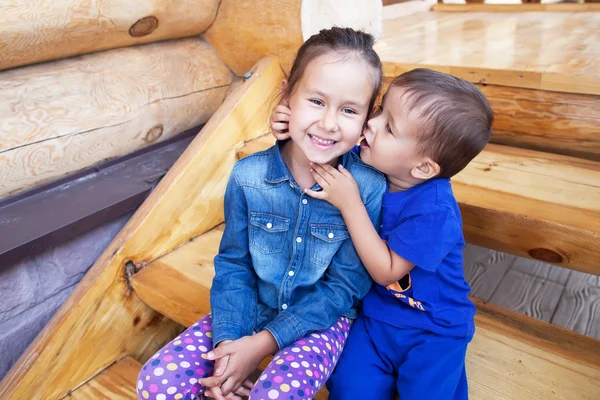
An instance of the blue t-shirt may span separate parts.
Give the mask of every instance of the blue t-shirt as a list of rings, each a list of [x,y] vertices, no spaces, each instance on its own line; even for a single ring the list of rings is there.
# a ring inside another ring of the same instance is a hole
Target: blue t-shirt
[[[464,278],[463,265],[463,248],[465,243],[462,231],[462,221],[458,205],[453,194],[449,179],[437,178],[422,183],[402,192],[386,193],[383,198],[381,218],[380,236],[394,252],[415,265],[409,274],[396,283],[386,287],[375,284],[363,301],[364,312],[367,316],[401,328],[416,328],[440,334],[461,337],[473,336],[475,308],[467,296],[471,289]]]

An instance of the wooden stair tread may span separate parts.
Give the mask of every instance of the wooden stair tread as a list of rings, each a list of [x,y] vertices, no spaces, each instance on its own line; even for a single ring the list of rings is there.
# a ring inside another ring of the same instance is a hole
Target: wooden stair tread
[[[542,398],[553,399],[572,398],[591,399],[600,392],[600,341],[494,306],[477,302],[478,312],[476,317],[477,333],[469,349],[467,361],[471,397],[475,399],[535,399]],[[209,292],[213,271],[212,259],[217,253],[223,226],[220,225],[146,267],[132,277],[131,282],[135,291],[150,307],[187,326],[193,323],[209,311]]]
[[[131,357],[126,357],[121,360],[100,373],[65,397],[65,399],[84,400],[137,400],[137,396],[135,387],[138,374],[142,367],[140,363]]]
[[[600,22],[600,14],[596,12],[561,12],[545,13],[533,12],[523,13],[469,12],[455,13],[429,12],[383,21],[383,36],[378,41],[375,48],[383,62],[386,75],[397,75],[409,69],[420,67],[426,67],[442,71],[475,82],[576,93],[600,94],[600,65],[597,60],[600,42],[585,40]],[[540,48],[544,48],[544,56],[540,57]]]
[[[464,229],[467,242],[549,262],[585,272],[599,275],[600,244],[600,162],[494,144],[489,144],[483,152],[477,157],[460,173],[452,179],[453,188],[463,214]],[[268,135],[247,143],[237,154],[242,157],[267,148],[274,143],[274,139]]]

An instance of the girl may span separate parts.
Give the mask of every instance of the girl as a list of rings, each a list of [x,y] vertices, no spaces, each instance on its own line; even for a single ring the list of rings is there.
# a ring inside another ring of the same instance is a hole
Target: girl
[[[343,165],[355,178],[371,221],[378,227],[381,201],[385,188],[385,178],[349,151],[357,142],[380,87],[382,74],[380,60],[372,48],[373,38],[365,33],[346,28],[333,28],[312,36],[299,49],[288,80],[282,83],[282,100],[291,110],[288,140],[237,162],[231,174],[225,196],[225,229],[218,254],[214,261],[216,274],[211,289],[211,314],[203,318],[154,355],[142,369],[137,386],[139,399],[193,399],[204,393],[218,399],[249,395],[251,399],[309,399],[320,389],[335,367],[345,343],[359,301],[371,288],[371,281],[355,250],[339,210],[325,201],[312,198],[305,194],[304,189],[320,190],[310,171],[312,163]],[[263,358],[278,352],[254,386],[246,380]]]

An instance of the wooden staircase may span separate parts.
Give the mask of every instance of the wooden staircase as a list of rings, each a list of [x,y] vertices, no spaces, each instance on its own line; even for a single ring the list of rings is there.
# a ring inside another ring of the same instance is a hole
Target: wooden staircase
[[[269,111],[283,75],[276,59],[266,58],[253,69],[251,76],[231,93],[213,117],[84,279],[75,293],[0,386],[0,399],[135,399],[135,378],[142,362],[177,333],[209,311],[209,292],[213,274],[213,262],[223,230],[223,197],[229,172],[237,159],[263,149],[274,142],[266,133]],[[384,61],[387,81],[403,71],[420,65],[449,72],[480,84],[497,113],[493,142],[452,182],[463,213],[465,232],[468,242],[600,275],[600,73],[596,73],[597,63],[576,73],[545,71],[539,56],[540,65],[523,67],[503,64],[501,48],[484,50],[479,56],[457,60],[451,48],[469,43],[473,50],[489,44],[478,39],[499,32],[507,32],[499,18],[489,17],[496,32],[484,33],[486,24],[471,16],[429,13],[426,19],[411,18],[386,22],[385,35],[377,48]],[[478,311],[476,318],[477,331],[467,355],[467,368],[471,399],[597,399],[600,392],[600,341],[476,300]],[[600,41],[582,40],[586,47],[580,55],[575,48],[565,58],[597,53]],[[497,53],[496,61],[483,62],[481,56]],[[448,32],[448,26],[463,31],[461,38]],[[517,19],[514,26],[530,26]],[[326,399],[326,391],[321,391],[318,398]],[[593,21],[599,21],[598,16],[587,16]],[[524,22],[535,24],[535,17]]]

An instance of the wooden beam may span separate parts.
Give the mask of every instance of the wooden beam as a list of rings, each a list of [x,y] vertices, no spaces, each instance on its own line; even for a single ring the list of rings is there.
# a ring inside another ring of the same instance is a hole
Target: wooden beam
[[[206,122],[222,102],[232,78],[231,73],[208,44],[200,39],[185,39],[91,54],[76,58],[0,72],[0,117],[2,133],[0,137],[0,198],[58,179],[77,171],[167,139]]]
[[[137,377],[142,367],[141,363],[130,357],[127,357],[117,362],[75,390],[66,397],[65,400],[137,400],[136,385]]]
[[[271,57],[258,63],[252,76],[228,97],[196,138],[83,279],[72,295],[0,384],[0,398],[10,400],[29,398],[60,399],[70,391],[128,353],[143,362],[167,341],[173,338],[182,327],[150,309],[134,294],[128,284],[128,278],[133,272],[195,236],[202,234],[222,220],[222,201],[228,175],[235,160],[236,145],[265,133],[270,101],[278,89],[283,76],[278,61]]]
[[[298,48],[308,37],[322,29],[334,26],[346,26],[365,30],[372,33],[377,37],[381,35],[381,15],[382,5],[381,0],[347,0],[343,2],[336,0],[282,0],[278,1],[262,0],[221,0],[217,17],[204,36],[215,49],[230,69],[240,76],[244,74],[261,58],[268,55],[274,55],[279,58],[285,73],[289,72]]]
[[[463,215],[463,227],[467,241],[474,244],[544,261],[600,276],[600,247],[600,162],[593,161],[491,144],[460,173],[452,179],[453,188]],[[266,148],[274,143],[274,138],[268,135],[248,144],[237,153],[242,157]]]
[[[563,73],[541,72],[522,70],[497,69],[455,65],[453,66],[448,65],[387,62],[383,60],[384,76],[392,78],[416,68],[427,68],[452,75],[474,83],[507,86],[550,91],[596,95],[600,95],[600,76],[575,75]]]
[[[543,4],[536,3],[516,4],[446,4],[438,3],[433,6],[432,10],[442,12],[533,12],[537,11],[560,12],[577,12],[600,11],[600,4],[592,4],[587,2],[585,3],[565,3]]]
[[[8,0],[2,3],[0,17],[0,47],[2,54],[0,61],[0,70],[20,66],[108,49],[183,37],[197,35],[206,30],[213,21],[218,7],[218,0],[182,0],[175,3],[168,0],[108,0],[90,3],[82,0],[49,1],[39,0],[31,0],[24,2]]]
[[[469,382],[470,398],[483,400],[505,398],[532,400],[540,399],[591,398],[600,390],[600,341],[491,305],[474,300],[479,311],[475,318],[477,327],[475,337],[469,347],[467,358],[467,371]],[[133,287],[148,305],[189,326],[209,311],[208,295],[213,271],[212,260],[217,253],[223,227],[220,226],[168,254],[132,277]],[[165,276],[174,278],[165,281]],[[170,307],[175,303],[179,307]]]

